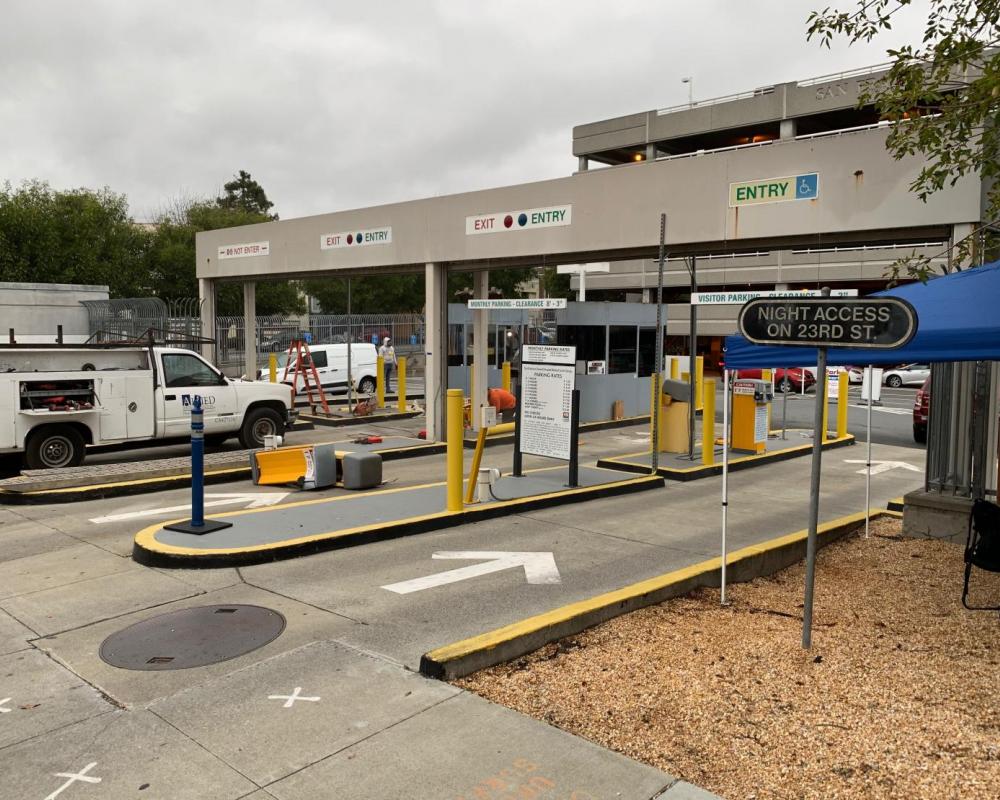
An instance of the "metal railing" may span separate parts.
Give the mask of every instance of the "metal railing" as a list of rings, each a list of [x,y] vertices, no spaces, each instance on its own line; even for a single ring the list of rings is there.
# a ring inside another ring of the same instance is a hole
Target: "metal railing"
[[[146,331],[153,329],[183,337],[196,338],[201,336],[201,301],[197,298],[183,298],[167,302],[155,297],[139,298],[121,298],[102,300],[85,300],[81,302],[87,310],[89,321],[89,334],[94,341],[112,341],[132,339],[143,336]]]

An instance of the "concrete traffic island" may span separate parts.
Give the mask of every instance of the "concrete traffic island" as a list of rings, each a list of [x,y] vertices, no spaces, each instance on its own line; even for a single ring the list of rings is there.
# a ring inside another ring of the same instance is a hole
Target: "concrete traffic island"
[[[458,510],[447,511],[448,482],[436,483],[297,502],[206,517],[232,523],[232,527],[211,534],[197,535],[165,529],[176,520],[149,526],[136,535],[133,547],[133,560],[151,566],[187,568],[233,566],[291,558],[327,550],[416,534],[536,509],[662,487],[665,483],[659,476],[623,477],[620,472],[596,467],[580,467],[578,487],[567,488],[565,468],[558,467],[527,471],[522,478],[505,477],[494,483],[495,502],[468,505]]]
[[[735,471],[811,454],[812,448],[811,431],[788,430],[786,439],[768,438],[766,452],[759,454],[737,453],[729,457],[729,471]],[[686,455],[660,452],[657,474],[669,480],[688,481],[722,474],[722,460],[715,459],[713,464],[706,464],[696,455],[696,461],[689,460]],[[651,470],[651,453],[646,452],[600,459],[596,466],[640,474],[648,474]],[[849,434],[839,437],[830,437],[823,444],[823,451],[855,444],[855,437]],[[700,441],[696,447],[696,454],[701,448]],[[772,432],[772,436],[781,436]]]

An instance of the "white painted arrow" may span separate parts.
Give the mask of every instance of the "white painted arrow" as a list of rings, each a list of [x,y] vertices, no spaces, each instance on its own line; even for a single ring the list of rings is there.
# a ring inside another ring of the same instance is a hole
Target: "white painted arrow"
[[[247,508],[259,508],[277,504],[287,496],[288,492],[276,492],[272,493],[205,493],[204,508],[224,505],[245,503]],[[92,523],[105,523],[156,516],[170,515],[176,512],[190,512],[190,504],[142,510],[109,515],[90,519]]]
[[[402,582],[380,587],[399,594],[407,594],[426,589],[433,588],[512,568],[523,567],[528,584],[561,584],[561,578],[552,553],[548,552],[457,551],[456,551],[433,553],[432,559],[483,560],[483,563],[460,568]]]
[[[904,462],[894,461],[878,461],[872,460],[871,475],[877,475],[895,469],[903,469],[915,472],[922,473],[924,470]],[[865,460],[845,460],[844,463],[855,464],[866,464]],[[857,474],[865,474],[868,470],[865,468],[857,470]]]

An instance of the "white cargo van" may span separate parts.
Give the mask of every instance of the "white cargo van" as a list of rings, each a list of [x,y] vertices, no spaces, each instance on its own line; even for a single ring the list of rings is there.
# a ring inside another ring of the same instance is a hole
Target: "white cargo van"
[[[346,343],[309,345],[309,350],[321,384],[325,390],[346,390],[348,380]],[[354,390],[364,394],[374,394],[376,390],[377,370],[377,349],[372,343],[351,343],[352,376]],[[280,381],[289,357],[287,352],[277,354],[278,372],[278,380]],[[303,382],[300,376],[296,381],[296,393],[304,394]],[[258,371],[259,380],[267,377],[267,369]],[[290,383],[292,370],[290,367],[288,380]]]
[[[190,411],[194,396],[202,397],[206,443],[214,446],[236,435],[245,448],[263,447],[264,436],[282,432],[295,418],[289,387],[229,379],[195,352],[181,348],[131,345],[0,345],[0,455],[22,453],[29,468],[52,468],[74,466],[83,462],[86,447],[137,441],[178,439],[190,436]]]

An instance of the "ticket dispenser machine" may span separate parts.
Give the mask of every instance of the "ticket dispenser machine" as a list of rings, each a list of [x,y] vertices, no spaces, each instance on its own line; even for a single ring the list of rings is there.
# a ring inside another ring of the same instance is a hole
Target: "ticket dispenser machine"
[[[773,390],[769,381],[746,379],[736,379],[733,384],[733,400],[732,449],[757,454],[765,452],[768,430],[768,405],[773,399]]]
[[[665,379],[662,385],[658,451],[670,453],[687,453],[689,448],[689,437],[688,418],[691,398],[689,383],[677,380]]]

